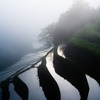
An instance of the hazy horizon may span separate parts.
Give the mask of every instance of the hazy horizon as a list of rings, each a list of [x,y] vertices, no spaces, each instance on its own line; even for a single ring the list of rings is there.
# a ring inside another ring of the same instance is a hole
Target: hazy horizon
[[[8,59],[10,56],[12,60],[14,56],[15,57],[16,57],[22,53],[24,54],[28,52],[32,51],[32,44],[34,48],[39,48],[40,46],[38,40],[37,42],[38,37],[37,39],[38,34],[42,31],[40,30],[44,28],[48,25],[54,22],[57,22],[61,14],[62,14],[68,10],[69,9],[70,9],[73,3],[73,1],[78,1],[76,0],[39,0],[4,0],[0,0],[0,47],[1,55],[0,59],[1,59],[4,61],[8,55]],[[99,7],[100,1],[96,0],[86,0],[84,1],[88,1],[89,5],[95,8],[97,8],[98,5]]]
[[[41,29],[46,27],[49,23],[50,24],[54,22],[57,22],[61,14],[65,12],[69,9],[70,9],[74,0],[42,0],[43,1],[37,0],[38,1],[30,0],[13,0],[15,1],[11,0],[4,1],[6,0],[1,0],[0,3],[0,34],[1,32],[0,37],[9,39],[8,38],[13,40],[14,37],[17,37],[19,39],[24,39],[22,38],[23,36],[26,41],[27,39],[33,41],[38,35],[41,31]],[[95,8],[100,4],[100,1],[96,0],[86,0],[84,1],[88,1],[90,5],[91,6]],[[16,42],[18,41],[17,39]],[[75,0],[76,1],[78,0]]]

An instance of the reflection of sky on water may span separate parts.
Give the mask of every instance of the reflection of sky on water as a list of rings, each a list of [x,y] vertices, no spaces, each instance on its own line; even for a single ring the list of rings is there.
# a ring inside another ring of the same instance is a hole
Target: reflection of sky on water
[[[35,69],[32,69],[18,76],[25,82],[25,83],[28,87],[29,91],[29,96],[28,100],[34,100],[32,99],[37,100],[46,100],[46,99],[43,92],[42,93],[42,89],[43,88],[39,87],[39,81],[37,80],[39,80],[37,76],[37,68],[33,68]],[[11,94],[10,99],[11,100],[21,100],[21,99],[14,90],[14,85],[11,83],[9,87],[10,89],[10,96]]]
[[[87,77],[90,89],[89,93],[88,100],[100,100],[100,87],[98,83],[92,78],[91,79],[88,75]]]
[[[57,82],[59,86],[61,93],[61,99],[64,100],[79,100],[80,98],[79,93],[76,88],[75,88],[66,80],[61,77],[55,73],[52,62],[53,58],[53,54],[50,54],[47,58],[47,67],[50,72],[53,76]],[[90,89],[88,97],[88,100],[100,100],[100,88],[98,83],[92,78],[87,75],[86,75],[89,85]],[[59,49],[57,50],[61,52],[58,52],[58,54],[62,55],[63,54],[61,50]]]
[[[43,92],[42,93],[42,89],[43,88],[39,87],[39,81],[37,73],[37,68],[34,68],[26,72],[21,75],[20,76],[21,79],[25,81],[24,82],[27,84],[29,91],[29,100],[34,100],[32,99],[37,100],[46,100]]]
[[[80,96],[79,98],[79,94],[77,90],[67,81],[55,73],[54,69],[52,65],[52,57],[53,55],[52,54],[48,56],[47,59],[47,67],[50,72],[53,76],[57,82],[59,86],[61,94],[61,100],[79,100]]]
[[[47,67],[50,72],[55,79],[59,86],[61,94],[61,100],[79,100],[80,98],[78,90],[73,86],[66,80],[61,77],[55,73],[52,62],[53,56],[53,54],[49,54],[47,58]],[[25,83],[28,87],[29,91],[29,99],[27,100],[46,100],[46,99],[42,90],[42,87],[40,87],[39,82],[38,76],[37,73],[37,68],[33,68],[29,70],[18,76],[25,82]],[[100,88],[96,81],[88,76],[86,75],[88,80],[90,89],[89,93],[88,100],[100,100]],[[21,100],[21,99],[16,93],[14,90],[14,85],[11,83],[9,87],[11,96],[10,95],[10,100]],[[21,60],[24,60],[25,58],[25,62],[30,57],[29,55],[27,56],[26,57]],[[2,100],[1,98],[1,94],[2,90],[0,88],[0,100]]]
[[[51,46],[51,48],[41,51],[31,54],[29,54],[21,58],[21,60],[13,65],[7,68],[2,71],[0,71],[0,82],[8,77],[16,72],[22,68],[26,68],[40,60],[40,58],[44,56],[46,53],[47,52],[52,48]]]

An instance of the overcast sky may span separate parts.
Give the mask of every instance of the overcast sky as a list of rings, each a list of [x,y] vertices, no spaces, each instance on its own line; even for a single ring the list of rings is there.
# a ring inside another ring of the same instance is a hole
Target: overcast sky
[[[56,22],[61,14],[68,10],[71,7],[73,0],[0,0],[0,36],[5,35],[7,38],[7,35],[11,35],[11,37],[15,36],[20,36],[20,37],[24,35],[25,37],[30,36],[30,38],[34,37],[38,34],[39,34],[41,29],[46,27],[49,24],[53,22]],[[100,0],[84,0],[89,2],[91,6],[96,7],[100,4]]]

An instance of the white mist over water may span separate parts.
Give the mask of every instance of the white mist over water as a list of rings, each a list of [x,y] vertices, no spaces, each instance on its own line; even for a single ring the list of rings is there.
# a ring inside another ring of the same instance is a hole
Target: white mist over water
[[[25,41],[30,42],[34,41],[34,38],[37,38],[37,36],[41,31],[41,29],[46,27],[49,24],[53,22],[57,22],[61,14],[70,9],[74,0],[27,0],[0,0],[0,37],[6,39],[3,41],[7,41],[8,38],[8,43],[11,40],[17,43],[19,39],[20,40],[19,42],[21,42]],[[84,0],[87,1],[92,7],[96,7],[99,6],[100,2],[99,0]]]
[[[0,0],[0,50],[1,56],[2,62],[6,59],[8,60],[7,56],[12,57],[9,59],[14,60],[11,58],[21,58],[18,56],[22,56],[30,52],[34,51],[32,47],[37,48],[41,47],[40,42],[37,42],[38,38],[38,34],[41,33],[41,29],[45,28],[48,25],[54,22],[57,22],[61,14],[65,12],[69,9],[70,9],[72,5],[74,0]],[[91,6],[96,8],[100,3],[100,1],[96,0],[86,0],[84,1],[88,1]],[[23,54],[23,55],[20,54],[24,53]],[[3,65],[2,66],[0,66],[1,68]],[[0,64],[1,65],[1,62]]]
[[[0,63],[0,69],[2,66],[2,69],[8,64],[4,65],[6,61],[7,62],[14,62],[24,55],[30,52],[34,52],[34,49],[40,48],[41,47],[40,42],[36,41],[38,40],[38,35],[41,31],[41,29],[46,27],[49,24],[58,20],[59,16],[69,8],[72,3],[72,1],[68,3],[66,0],[29,0],[0,0],[0,55],[0,59],[2,63]],[[12,60],[16,59],[15,60],[15,61]],[[9,67],[9,64],[8,65]]]

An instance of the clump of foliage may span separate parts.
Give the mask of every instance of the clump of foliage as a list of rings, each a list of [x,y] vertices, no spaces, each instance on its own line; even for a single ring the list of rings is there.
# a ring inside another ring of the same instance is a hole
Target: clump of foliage
[[[88,28],[88,24],[91,24],[91,29],[92,27],[93,25],[94,27],[93,23],[94,23],[97,25],[96,28],[97,28],[98,25],[96,23],[97,23],[97,20],[99,17],[98,13],[100,10],[97,10],[91,7],[85,2],[82,0],[77,0],[77,2],[74,2],[74,3],[70,9],[63,14],[61,16],[59,19],[59,20],[55,25],[54,23],[49,25],[45,28],[42,31],[39,37],[40,37],[40,42],[41,40],[46,42],[44,43],[48,46],[52,45],[61,44],[63,42],[65,43],[69,41],[71,37],[73,37],[76,33],[77,31],[81,29],[85,26],[87,27],[86,29],[85,27],[86,31],[90,31],[90,30],[93,31],[90,29],[89,29],[90,27]],[[84,34],[85,29],[83,32]]]

